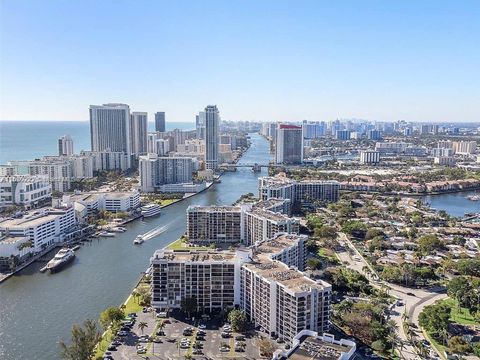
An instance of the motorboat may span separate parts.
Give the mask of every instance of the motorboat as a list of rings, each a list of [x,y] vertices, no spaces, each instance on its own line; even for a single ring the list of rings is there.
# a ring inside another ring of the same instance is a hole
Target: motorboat
[[[110,228],[109,231],[112,232],[122,233],[126,231],[126,228],[122,227],[112,227],[114,228]]]
[[[139,245],[137,244],[142,244],[144,241],[144,239],[142,235],[139,235],[134,239],[133,244]]]
[[[480,195],[476,194],[474,195],[470,195],[466,197],[468,200],[475,201],[480,201]]]
[[[153,203],[145,205],[141,208],[141,212],[142,216],[147,217],[155,216],[156,215],[160,214],[161,210],[161,207],[157,204]]]
[[[49,261],[46,266],[46,270],[50,270],[51,274],[60,270],[66,265],[73,261],[75,257],[75,254],[73,250],[68,248],[62,248],[54,257],[54,258]]]
[[[98,236],[103,237],[114,237],[115,235],[115,233],[111,232],[103,231],[99,233],[98,232]]]

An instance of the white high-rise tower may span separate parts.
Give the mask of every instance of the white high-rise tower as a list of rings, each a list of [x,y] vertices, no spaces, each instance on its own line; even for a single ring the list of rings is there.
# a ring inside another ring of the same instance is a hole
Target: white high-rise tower
[[[62,156],[68,156],[73,155],[74,152],[73,147],[73,141],[70,135],[64,135],[58,139],[58,143],[59,155]]]
[[[92,151],[99,152],[109,151],[114,152],[122,152],[128,155],[129,160],[132,153],[130,130],[130,110],[129,105],[113,103],[114,104],[94,105],[89,106],[90,117],[91,147]],[[129,161],[128,167],[131,166]]]
[[[137,157],[147,153],[147,112],[131,112],[131,118],[130,125],[131,149],[132,153]]]
[[[220,119],[219,112],[216,105],[210,105],[205,108],[205,165],[206,169],[210,169],[215,170],[218,168],[219,136],[219,125]]]

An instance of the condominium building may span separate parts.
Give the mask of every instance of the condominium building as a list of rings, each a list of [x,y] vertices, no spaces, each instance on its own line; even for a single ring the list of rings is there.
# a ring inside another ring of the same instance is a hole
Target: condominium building
[[[267,241],[253,250],[252,261],[244,263],[241,268],[240,291],[240,306],[246,313],[248,318],[271,335],[276,335],[281,339],[289,341],[299,332],[305,329],[323,332],[329,329],[331,285],[321,281],[315,281],[305,276],[294,264],[300,264],[304,255],[303,245],[304,241],[292,235],[287,237],[281,235],[276,239]],[[284,257],[290,264],[285,263],[276,259]],[[288,247],[286,252],[283,246]]]
[[[147,153],[147,120],[148,114],[145,112],[132,112],[130,116],[130,134],[131,152],[137,157],[146,153]]]
[[[236,243],[242,240],[244,221],[244,212],[240,206],[201,206],[195,205],[187,207],[187,236],[191,242],[221,243],[225,242]]]
[[[27,237],[32,243],[32,252],[38,252],[47,247],[52,245],[56,242],[61,242],[67,233],[75,227],[76,223],[74,208],[71,206],[63,208],[51,208],[33,212],[26,215],[18,219],[10,219],[0,222],[0,234],[14,237]]]
[[[46,175],[51,183],[53,191],[66,192],[70,190],[72,177],[72,166],[68,159],[61,157],[45,157],[41,160],[36,160],[29,162],[28,170],[30,175]]]
[[[476,141],[460,141],[456,142],[453,142],[453,148],[456,154],[461,155],[471,155],[475,153],[476,153],[477,145]]]
[[[285,124],[280,124],[277,129],[275,155],[275,162],[278,164],[301,164],[303,160],[303,132],[301,126]]]
[[[228,251],[215,252],[205,251],[197,251],[181,252],[163,249],[157,250],[151,259],[152,271],[152,305],[161,309],[168,309],[181,308],[182,300],[188,298],[195,298],[197,309],[208,312],[231,308],[238,302],[234,299],[239,297],[239,285],[235,279],[240,277],[240,264],[247,259],[246,254],[242,257],[240,252],[236,253]]]
[[[140,206],[140,195],[138,191],[120,192],[93,192],[79,193],[68,196],[64,196],[64,202],[69,203],[71,202],[80,204],[85,206],[88,215],[92,215],[101,210],[105,210],[111,212],[127,212],[137,208]]]
[[[375,150],[381,153],[382,154],[392,154],[394,155],[403,153],[408,145],[407,143],[399,142],[377,142],[375,145]]]
[[[243,241],[247,245],[252,245],[259,242],[273,238],[278,233],[299,234],[299,219],[291,218],[285,215],[267,210],[259,209],[258,208],[251,211],[246,211],[244,217],[245,224],[244,227],[244,233],[242,237]]]
[[[299,269],[303,269],[305,258],[305,236],[280,234],[275,238],[249,248],[242,248],[235,251],[209,251],[195,250],[189,251],[157,250],[151,259],[152,271],[152,306],[164,310],[181,308],[183,299],[195,298],[197,309],[209,312],[215,310],[223,310],[238,306],[244,310],[250,321],[260,326],[271,335],[277,335],[280,339],[291,340],[299,332],[306,329],[323,332],[329,328],[331,286],[323,281],[315,281],[305,276]]]
[[[27,208],[29,208],[40,204],[51,198],[52,192],[52,187],[47,175],[38,175],[34,176],[24,175],[14,175],[10,176],[0,177],[0,209],[12,205],[21,205]]]
[[[338,202],[340,185],[337,181],[330,181],[308,180],[298,181],[284,177],[280,177],[259,177],[259,198],[262,200],[267,200],[272,198],[285,199],[290,199],[292,202],[292,206],[303,205],[311,205],[318,201],[327,202]]]
[[[162,185],[171,184],[191,183],[194,167],[192,158],[184,157],[160,157],[155,154],[147,154],[149,155],[139,157],[140,189],[144,192],[152,192]]]
[[[382,134],[380,130],[369,130],[367,133],[367,139],[372,140],[380,140],[382,138]]]
[[[352,132],[349,130],[336,130],[335,133],[335,139],[340,140],[350,140]]]
[[[90,117],[90,123],[91,145],[92,151],[99,152],[109,151],[112,152],[122,152],[128,155],[132,155],[130,116],[130,109],[128,105],[124,104],[105,104],[103,105],[91,105],[89,109]],[[130,167],[130,158],[127,166]]]
[[[302,124],[303,134],[304,139],[316,139],[321,137],[325,135],[325,133],[326,127],[324,122],[317,122],[319,121],[313,122],[309,122],[305,120],[304,120]]]
[[[215,170],[218,168],[219,154],[219,136],[220,116],[216,105],[210,105],[205,108],[205,168]]]
[[[366,150],[360,152],[360,163],[365,164],[376,164],[380,162],[380,152],[376,151]]]
[[[123,152],[103,151],[81,151],[80,155],[91,158],[93,163],[93,171],[110,171],[114,170],[119,171],[124,171],[129,169],[130,165],[130,156]]]
[[[253,205],[253,209],[257,208],[272,211],[272,212],[284,214],[289,215],[291,214],[291,200],[289,199],[272,198],[258,201]]]
[[[156,112],[155,115],[155,131],[160,132],[164,132],[166,131],[165,116],[165,112]]]
[[[73,147],[73,141],[70,135],[64,135],[58,139],[58,155],[61,156],[68,156],[73,155],[74,152]]]

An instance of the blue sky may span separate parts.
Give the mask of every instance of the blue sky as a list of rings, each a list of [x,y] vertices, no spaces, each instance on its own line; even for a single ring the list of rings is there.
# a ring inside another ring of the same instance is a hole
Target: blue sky
[[[420,0],[376,1],[266,1],[174,1],[0,0],[0,120],[88,120],[88,105],[109,102],[125,102],[138,111],[167,111],[167,121],[193,121],[196,113],[208,104],[218,104],[223,119],[283,121],[307,119],[318,120],[353,117],[377,120],[448,121],[480,121],[480,0],[424,1]]]

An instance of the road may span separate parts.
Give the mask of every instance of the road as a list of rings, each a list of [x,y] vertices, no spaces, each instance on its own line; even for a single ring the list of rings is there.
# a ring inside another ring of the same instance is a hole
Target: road
[[[388,293],[401,301],[402,305],[398,306],[394,305],[390,310],[389,317],[397,323],[398,333],[404,344],[404,348],[400,350],[403,358],[407,360],[413,360],[420,359],[405,333],[403,326],[404,313],[406,313],[411,323],[419,327],[418,322],[418,318],[424,307],[432,304],[437,301],[447,297],[445,289],[440,287],[425,289],[416,289],[408,288],[373,279],[372,274],[376,274],[374,270],[352,243],[344,233],[339,233],[339,243],[344,250],[340,250],[336,252],[341,262],[346,266],[361,273],[369,279],[371,285],[379,289],[388,289]],[[420,340],[426,340],[422,332],[418,331],[417,334]],[[347,248],[355,255],[351,256]],[[368,267],[369,271],[365,271]]]

